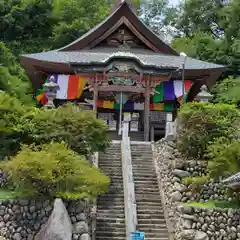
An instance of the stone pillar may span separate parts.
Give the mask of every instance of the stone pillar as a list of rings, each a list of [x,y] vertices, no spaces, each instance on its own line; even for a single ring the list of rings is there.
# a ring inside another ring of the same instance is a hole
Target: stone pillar
[[[150,85],[147,85],[145,91],[145,97],[144,114],[144,141],[149,141],[149,123],[150,107],[150,97],[151,89]]]
[[[44,88],[47,92],[48,101],[47,104],[44,105],[44,107],[51,108],[55,108],[55,106],[53,102],[53,101],[56,97],[57,91],[59,88],[59,86],[56,82],[55,84],[55,80],[54,76],[51,76],[48,83],[45,83],[43,86]]]
[[[168,138],[169,140],[174,138],[176,134],[176,129],[175,122],[173,120],[173,114],[171,113],[166,113],[166,121],[165,134],[165,138]]]

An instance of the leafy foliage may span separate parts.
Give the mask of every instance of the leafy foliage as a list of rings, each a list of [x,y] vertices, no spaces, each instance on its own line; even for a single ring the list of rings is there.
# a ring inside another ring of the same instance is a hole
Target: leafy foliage
[[[229,104],[240,104],[240,93],[239,95],[240,89],[240,77],[228,77],[215,86],[214,90],[212,91],[215,93],[215,97],[214,101],[217,102],[221,102]]]
[[[207,158],[209,159],[209,163],[208,167],[210,171],[211,176],[215,178],[217,178],[231,175],[240,171],[240,141],[238,140],[230,140],[223,137],[222,137],[217,140],[208,146],[207,151]]]
[[[201,189],[204,185],[205,184],[210,180],[209,177],[210,176],[200,176],[196,177],[186,177],[182,179],[182,181],[185,185],[190,186],[192,190],[196,191],[197,189],[197,191]]]
[[[61,197],[65,199],[76,199],[97,197],[97,195],[105,192],[109,183],[109,179],[105,176],[96,168],[91,166],[83,157],[68,149],[67,145],[62,143],[50,143],[39,147],[33,146],[24,147],[12,160],[2,164],[3,169],[8,172],[12,181],[23,193],[27,193],[30,195],[40,197]]]
[[[172,41],[172,46],[180,52],[186,52],[189,56],[197,58],[201,60],[212,62],[225,65],[227,68],[227,72],[223,74],[222,79],[232,75],[233,76],[239,76],[240,72],[240,31],[239,27],[240,21],[239,13],[240,9],[240,5],[239,0],[224,1],[220,0],[211,0],[207,1],[203,0],[188,0],[179,6],[179,12],[171,22],[180,32],[179,36]],[[217,91],[213,92],[216,94],[216,101],[226,100],[231,101],[227,90],[217,94]],[[234,80],[234,78],[230,78],[226,81]],[[216,90],[223,88],[220,85]]]
[[[0,90],[4,91],[9,94],[16,97],[21,101],[27,104],[33,104],[32,99],[30,93],[30,83],[28,79],[24,73],[23,69],[16,63],[16,59],[11,52],[4,44],[0,42],[0,63],[1,61],[0,70]]]
[[[0,113],[1,117],[0,124],[0,136],[1,140],[0,145],[0,156],[7,156],[11,153],[14,154],[20,147],[21,142],[24,137],[26,132],[27,132],[28,124],[25,117],[30,109],[23,105],[18,99],[11,96],[1,91],[0,96]]]
[[[0,122],[0,134],[1,138],[0,151],[0,155],[6,156],[15,154],[19,149],[21,144],[30,144],[34,143],[38,145],[49,142],[54,140],[59,142],[64,141],[67,143],[70,148],[78,153],[86,156],[96,151],[104,151],[109,142],[106,135],[107,127],[103,122],[95,117],[94,113],[90,111],[80,111],[71,104],[54,109],[47,109],[43,108],[39,109],[25,106],[20,103],[18,99],[11,97],[5,93],[0,93],[0,109],[2,118]]]
[[[218,138],[224,136],[228,138],[232,138],[239,128],[240,111],[236,109],[234,105],[221,104],[201,103],[189,103],[184,105],[180,110],[179,115],[179,122],[180,126],[178,130],[178,149],[188,156],[199,158],[203,157],[208,144]]]
[[[55,0],[54,3],[53,16],[57,19],[57,23],[53,26],[52,39],[54,48],[62,47],[67,44],[75,40],[92,28],[94,27],[108,15],[110,6],[106,0],[92,0],[90,5],[88,0],[81,0],[83,1],[76,0],[72,0],[68,1],[64,0]]]
[[[30,141],[32,141],[39,144],[54,140],[56,141],[60,141],[64,140],[68,145],[71,149],[80,154],[87,155],[92,153],[96,151],[103,151],[107,147],[109,142],[106,136],[107,127],[101,120],[96,118],[96,117],[92,111],[80,111],[72,104],[68,104],[60,107],[56,109],[40,109],[39,111],[35,112],[32,118],[32,129],[30,129]]]

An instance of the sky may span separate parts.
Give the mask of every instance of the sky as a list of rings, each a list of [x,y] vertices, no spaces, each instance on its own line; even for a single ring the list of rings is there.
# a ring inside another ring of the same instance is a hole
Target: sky
[[[173,5],[177,5],[180,1],[181,0],[169,0],[169,3]]]

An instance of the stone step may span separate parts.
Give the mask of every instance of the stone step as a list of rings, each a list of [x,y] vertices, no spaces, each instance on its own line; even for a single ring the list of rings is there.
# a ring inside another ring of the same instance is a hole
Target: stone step
[[[116,237],[114,236],[121,237],[125,237],[126,235],[125,231],[112,231],[114,232],[110,231],[100,231],[96,230],[96,234],[99,238],[99,236],[110,237]]]
[[[135,160],[132,164],[132,168],[135,169],[146,169],[155,171],[155,167],[154,167],[153,163],[149,163],[141,162],[135,163]]]
[[[149,210],[146,210],[145,213],[138,213],[137,211],[137,217],[140,222],[140,220],[144,221],[147,220],[158,219],[159,222],[157,223],[165,223],[165,221],[164,214],[160,212],[161,213],[152,213],[147,211]]]
[[[116,205],[110,205],[104,206],[101,205],[97,206],[97,211],[102,210],[110,211],[114,210],[115,212],[115,210],[120,212],[124,212],[124,206]]]
[[[163,209],[160,205],[158,209],[147,209],[139,208],[137,205],[137,213],[140,214],[148,214],[156,216],[155,215],[155,214],[163,216],[164,214],[164,213]]]
[[[112,223],[125,225],[125,218],[117,218],[113,217],[115,218],[109,217],[104,217],[98,216],[96,218],[97,220],[97,224],[108,224]]]
[[[145,179],[146,180],[142,179],[144,180],[140,179],[136,179],[135,177],[134,181],[135,185],[139,185],[137,184],[142,185],[150,184],[148,185],[152,186],[150,185],[154,184],[158,186],[158,183],[157,178]]]
[[[120,213],[114,212],[116,213],[112,213],[108,212],[110,213],[105,213],[102,211],[103,212],[99,212],[98,211],[97,216],[104,218],[104,217],[115,218],[120,218],[124,219],[125,217],[125,213]]]
[[[107,208],[103,209],[97,208],[97,213],[103,214],[102,213],[114,214],[117,213],[115,214],[122,213],[120,214],[124,213],[124,208],[120,208],[116,209],[115,208],[109,209],[105,209]]]
[[[105,221],[105,217],[104,219],[99,218],[99,221],[98,221],[96,226],[102,226],[100,227],[106,226],[110,226],[108,227],[120,229],[123,228],[125,229],[125,223],[124,221],[118,222]]]
[[[126,238],[124,237],[117,237],[113,236],[115,237],[109,236],[111,237],[100,236],[96,236],[96,240],[126,240]]]
[[[166,223],[163,224],[159,223],[156,224],[152,223],[148,224],[149,223],[138,223],[138,228],[139,226],[140,230],[142,229],[146,229],[144,230],[149,229],[153,230],[156,229],[162,229],[166,227]],[[168,230],[166,229],[165,229],[166,231]]]
[[[136,176],[139,176],[144,175],[142,176],[150,175],[154,177],[156,177],[155,171],[144,169],[141,169],[137,170],[133,170],[133,174]]]
[[[145,179],[148,178],[150,178],[147,180],[153,179],[155,178],[156,180],[156,177],[154,173],[150,172],[143,172],[145,173],[141,172],[139,173],[133,173],[134,180],[141,180],[145,178]]]
[[[121,170],[122,169],[122,165],[119,163],[118,165],[113,163],[107,162],[109,163],[99,163],[98,167],[100,170],[104,169]]]
[[[159,194],[159,193],[158,189],[153,189],[147,188],[143,189],[145,188],[136,188],[135,186],[135,193],[138,194],[142,194],[140,193],[147,194],[156,194],[154,193],[158,194]]]
[[[109,199],[109,196],[108,198],[104,198],[100,199],[97,201],[97,205],[101,205],[104,206],[108,205],[113,206],[117,205],[118,206],[122,206],[124,209],[124,200],[123,198],[119,199],[121,198],[116,199],[118,198]]]
[[[158,236],[161,235],[159,236],[163,235],[167,237],[168,235],[168,233],[166,225],[162,225],[164,226],[161,228],[155,228],[151,227],[147,228],[142,227],[142,225],[138,225],[139,232],[140,231],[147,233],[145,234],[152,233],[158,234]]]
[[[138,217],[138,223],[139,225],[144,224],[163,224],[165,223],[165,219],[153,218],[148,218],[150,217],[146,218],[142,218]]]
[[[118,225],[121,227],[112,227],[108,225],[100,225],[96,226],[97,233],[98,232],[106,232],[104,231],[111,232],[121,232],[125,234],[125,225],[121,224],[123,225]]]
[[[157,209],[162,208],[163,210],[163,207],[161,203],[162,202],[147,202],[149,203],[143,202],[139,202],[138,200],[137,204],[137,208],[140,209]]]
[[[145,238],[146,240],[154,238],[159,240],[160,239],[168,239],[168,233],[158,233],[146,232],[145,234]]]
[[[109,198],[116,199],[114,200],[118,199],[123,200],[124,199],[124,195],[122,194],[108,193],[103,194],[105,195],[101,195],[99,199],[100,199],[100,198],[105,200]]]
[[[147,197],[143,197],[139,198],[137,195],[137,193],[135,196],[138,204],[142,204],[150,202],[148,203],[157,203],[161,204],[161,200],[159,196],[159,198],[151,198],[151,199]]]
[[[151,159],[153,156],[153,154],[152,153],[144,152],[143,152],[141,150],[134,152],[135,151],[131,151],[132,158],[139,158],[137,159],[142,158],[147,158]]]
[[[135,190],[139,189],[137,188],[141,189],[145,189],[148,188],[157,189],[157,190],[159,189],[158,184],[157,182],[151,182],[151,181],[144,183],[140,183],[135,181]]]

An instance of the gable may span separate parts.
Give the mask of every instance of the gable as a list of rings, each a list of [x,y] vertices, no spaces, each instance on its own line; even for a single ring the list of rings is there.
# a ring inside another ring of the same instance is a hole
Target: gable
[[[124,47],[141,49],[145,49],[152,50],[149,46],[140,39],[124,24],[122,24],[122,25],[107,37],[105,39],[101,39],[99,43],[97,43],[95,47],[104,47],[119,48]]]
[[[165,54],[179,56],[179,54],[167,44],[164,42],[143,23],[131,9],[127,3],[124,0],[117,9],[108,17],[95,27],[75,41],[64,47],[58,50],[61,51],[78,51],[86,49],[90,49],[102,44],[106,46],[109,45],[116,45],[122,42],[120,35],[116,37],[116,32],[120,27],[124,25],[124,29],[126,29],[125,38],[128,38],[128,44],[135,48],[140,46],[151,50],[157,53],[163,53]],[[107,39],[107,42],[102,42]]]

